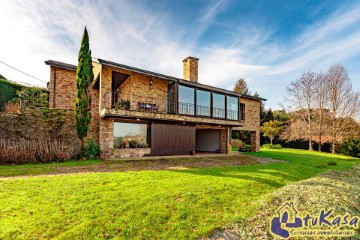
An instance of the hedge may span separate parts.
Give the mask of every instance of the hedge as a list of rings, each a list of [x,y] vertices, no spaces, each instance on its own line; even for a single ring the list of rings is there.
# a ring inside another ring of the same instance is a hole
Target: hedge
[[[17,97],[17,95],[16,91],[21,90],[23,86],[22,85],[11,82],[8,81],[4,79],[0,79],[0,111],[3,110],[3,107],[5,103]]]

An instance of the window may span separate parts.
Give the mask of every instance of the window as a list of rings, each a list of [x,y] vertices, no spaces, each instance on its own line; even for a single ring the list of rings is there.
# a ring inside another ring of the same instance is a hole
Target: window
[[[213,117],[218,118],[225,118],[225,95],[214,93],[213,94]]]
[[[179,108],[178,110],[179,114],[194,115],[195,111],[194,92],[195,92],[194,88],[179,85]]]
[[[202,116],[210,116],[211,100],[211,93],[207,91],[199,90],[197,90],[196,93],[196,103],[197,101],[196,108],[196,114]]]
[[[245,120],[245,104],[242,104],[241,102],[240,107],[240,120]]]
[[[126,123],[114,122],[114,147],[117,148],[144,148],[148,147],[148,125],[144,124]]]
[[[227,119],[234,120],[238,120],[238,101],[239,100],[238,97],[228,96],[227,97]]]
[[[175,87],[175,83],[171,83],[173,84],[169,84],[168,89],[168,107],[167,112],[172,114],[176,113],[176,108],[175,91],[176,91]]]

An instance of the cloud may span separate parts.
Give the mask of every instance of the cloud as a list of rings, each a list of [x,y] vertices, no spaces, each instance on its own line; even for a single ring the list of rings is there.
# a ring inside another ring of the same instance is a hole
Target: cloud
[[[156,7],[129,0],[117,1],[73,1],[69,0],[57,1],[46,1],[36,0],[30,1],[4,0],[0,9],[0,28],[3,34],[0,47],[0,60],[46,81],[49,81],[49,67],[44,64],[45,60],[52,59],[76,64],[78,50],[84,25],[88,28],[93,56],[142,68],[182,78],[182,59],[190,55],[200,58],[199,67],[199,82],[230,89],[236,80],[242,77],[246,79],[251,89],[268,99],[268,104],[273,107],[285,94],[285,86],[307,69],[324,69],[334,62],[345,61],[360,55],[359,38],[360,4],[348,5],[304,28],[288,41],[275,36],[282,26],[266,25],[266,21],[257,22],[235,19],[230,24],[222,22],[221,15],[227,12],[231,6],[229,1],[205,1],[206,5],[194,10],[199,12],[187,20],[186,24],[178,19],[180,15],[175,16],[166,9],[166,3],[157,3]],[[44,84],[10,69],[0,64],[0,73],[11,79],[36,84]],[[222,26],[221,38],[203,40],[205,35],[216,26]],[[354,75],[359,76],[358,71]]]

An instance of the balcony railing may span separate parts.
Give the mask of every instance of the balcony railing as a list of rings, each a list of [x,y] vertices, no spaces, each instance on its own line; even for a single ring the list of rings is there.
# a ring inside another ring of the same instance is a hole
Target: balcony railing
[[[110,92],[105,95],[105,99],[111,100],[111,108],[126,110],[131,110],[149,112],[157,113],[178,114],[194,116],[205,117],[209,117],[232,120],[238,120],[238,111],[227,109],[227,111],[224,109],[207,106],[197,105],[196,107],[194,104],[181,102],[170,101],[167,99],[160,99],[135,95],[131,95],[123,94],[116,92]]]

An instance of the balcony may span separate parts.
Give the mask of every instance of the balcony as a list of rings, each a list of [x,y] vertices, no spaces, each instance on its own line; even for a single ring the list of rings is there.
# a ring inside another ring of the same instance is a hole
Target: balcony
[[[111,99],[111,109],[106,109],[102,111],[102,115],[107,114],[115,115],[118,114],[123,116],[156,118],[161,119],[195,122],[204,122],[240,126],[241,122],[238,119],[238,111],[231,110],[227,109],[228,110],[213,107],[197,105],[187,103],[171,101],[167,99],[160,99],[135,95],[129,95],[112,91],[114,92],[108,92],[105,96],[106,99]]]

